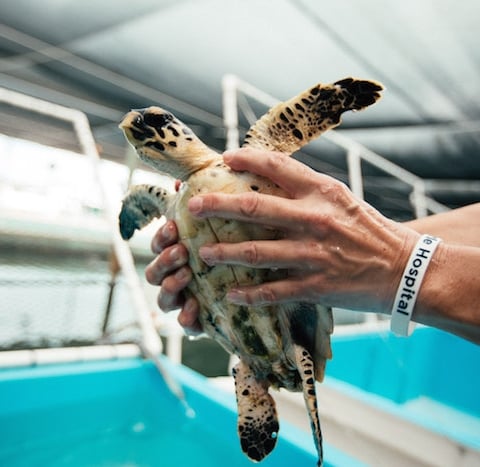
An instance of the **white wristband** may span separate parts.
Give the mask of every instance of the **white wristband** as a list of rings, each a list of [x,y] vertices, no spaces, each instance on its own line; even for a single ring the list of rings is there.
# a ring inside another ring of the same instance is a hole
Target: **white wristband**
[[[410,322],[418,294],[426,271],[436,248],[441,241],[439,238],[423,234],[415,246],[402,275],[392,309],[391,318],[391,331],[400,336],[410,336],[413,327]]]

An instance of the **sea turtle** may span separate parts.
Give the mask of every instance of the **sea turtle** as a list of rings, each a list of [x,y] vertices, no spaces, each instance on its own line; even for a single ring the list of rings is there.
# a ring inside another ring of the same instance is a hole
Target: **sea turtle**
[[[303,392],[321,465],[323,460],[321,432],[316,402],[315,381],[323,381],[326,359],[331,358],[330,335],[333,329],[331,310],[326,307],[304,303],[257,307],[232,305],[225,300],[226,291],[237,285],[255,284],[286,276],[284,271],[251,269],[246,267],[219,265],[210,267],[198,257],[198,247],[204,243],[244,241],[254,239],[273,239],[280,235],[278,231],[232,220],[192,218],[187,208],[187,202],[193,195],[210,192],[236,193],[253,191],[281,196],[287,196],[280,188],[267,179],[248,173],[233,172],[223,163],[222,156],[208,147],[184,124],[169,112],[158,107],[149,108],[129,111],[120,125],[141,159],[154,168],[183,181],[177,193],[169,193],[164,188],[148,185],[134,186],[125,197],[119,218],[121,235],[126,240],[155,217],[165,216],[176,221],[181,241],[189,250],[189,263],[194,275],[187,292],[197,297],[200,307],[200,321],[206,334],[214,338],[229,352],[237,355],[241,361],[233,370],[238,408],[238,431],[242,449],[251,460],[260,461],[275,447],[279,426],[274,401],[268,392],[269,386]],[[247,132],[243,146],[271,150],[291,154],[323,132],[340,124],[342,112],[363,109],[378,100],[383,86],[373,81],[348,78],[330,84],[318,84],[295,97],[274,107],[254,124]]]

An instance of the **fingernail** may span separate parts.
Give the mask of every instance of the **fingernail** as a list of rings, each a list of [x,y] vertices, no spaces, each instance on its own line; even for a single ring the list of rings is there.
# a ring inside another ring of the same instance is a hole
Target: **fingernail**
[[[190,199],[188,203],[188,207],[191,213],[193,214],[197,214],[201,211],[203,204],[203,200],[199,197],[194,197]]]
[[[212,247],[206,246],[202,246],[199,250],[199,255],[204,262],[208,265],[213,265],[215,262],[215,257],[214,250]]]
[[[228,150],[224,152],[223,155],[224,162],[228,164],[234,157],[237,151],[238,150]]]
[[[226,297],[227,301],[238,305],[242,305],[247,304],[246,296],[245,292],[236,289],[232,289],[227,293]]]

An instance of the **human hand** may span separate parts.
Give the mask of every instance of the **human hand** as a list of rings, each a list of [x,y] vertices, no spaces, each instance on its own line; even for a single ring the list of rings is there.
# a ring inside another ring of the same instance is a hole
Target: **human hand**
[[[366,311],[389,312],[403,269],[419,234],[409,228],[386,218],[368,204],[356,198],[345,185],[329,176],[315,172],[307,166],[284,155],[247,148],[224,154],[224,162],[234,170],[250,172],[267,177],[286,191],[288,199],[253,192],[240,194],[211,193],[192,198],[189,203],[191,213],[199,217],[217,217],[233,219],[276,227],[284,234],[279,240],[206,245],[200,248],[200,256],[209,265],[224,263],[242,265],[258,268],[286,269],[289,273],[286,279],[248,287],[235,288],[228,293],[227,298],[234,303],[256,305],[302,301]]]
[[[192,297],[186,298],[183,291],[191,279],[192,273],[188,265],[188,253],[185,247],[178,242],[178,232],[174,221],[167,221],[157,232],[152,240],[151,247],[153,252],[157,254],[156,258],[147,266],[145,273],[147,281],[153,285],[161,285],[158,297],[158,305],[164,312],[182,308],[178,317],[179,322],[191,335],[202,331],[201,326],[198,320],[198,302]]]

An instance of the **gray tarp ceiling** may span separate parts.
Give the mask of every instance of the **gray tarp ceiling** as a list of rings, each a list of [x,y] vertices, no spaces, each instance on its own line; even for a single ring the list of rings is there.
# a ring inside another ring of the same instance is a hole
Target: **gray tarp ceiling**
[[[381,102],[367,111],[346,116],[340,131],[418,175],[431,179],[480,180],[480,59],[479,34],[480,2],[476,0],[344,0],[339,2],[318,0],[134,0],[41,0],[3,0],[0,6],[0,86],[86,111],[105,157],[120,159],[124,157],[124,141],[117,128],[118,121],[128,108],[158,104],[170,109],[193,126],[209,144],[222,150],[225,144],[222,123],[221,77],[227,73],[232,73],[272,95],[284,100],[318,81],[329,82],[351,75],[380,80],[387,89]],[[69,145],[69,133],[64,129],[51,130],[52,122],[44,119],[33,121],[21,112],[3,105],[0,118],[0,132],[30,137],[63,146]],[[321,170],[326,168],[341,176],[345,157],[329,143],[321,142],[307,148],[308,162]],[[480,197],[475,187],[461,202],[477,201]]]

